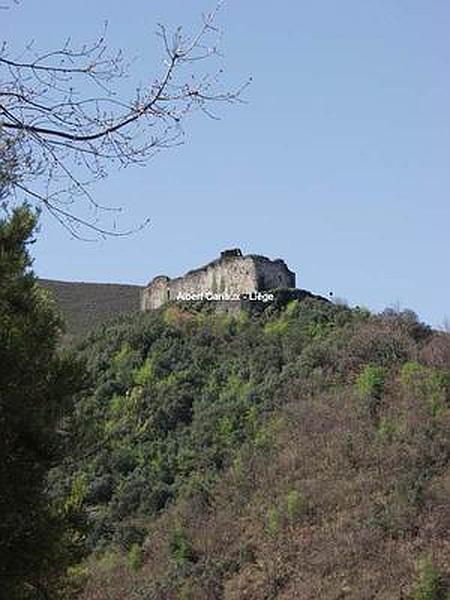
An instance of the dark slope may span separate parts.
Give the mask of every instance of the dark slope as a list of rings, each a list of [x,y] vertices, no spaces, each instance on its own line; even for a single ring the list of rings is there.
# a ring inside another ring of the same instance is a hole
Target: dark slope
[[[106,320],[119,314],[133,312],[139,310],[141,287],[134,285],[73,282],[67,282],[52,280],[40,279],[39,284],[51,291],[55,298],[58,306],[65,319],[67,328],[67,338],[72,339],[82,336]]]

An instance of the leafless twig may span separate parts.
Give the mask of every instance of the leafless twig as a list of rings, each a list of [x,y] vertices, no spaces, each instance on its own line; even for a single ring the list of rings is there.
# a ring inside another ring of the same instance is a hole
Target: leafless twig
[[[5,43],[0,50],[0,135],[8,142],[13,141],[18,155],[28,157],[28,166],[16,187],[44,207],[75,236],[80,237],[80,230],[87,228],[101,235],[123,235],[99,225],[99,210],[116,210],[99,205],[91,193],[91,185],[118,167],[145,164],[160,151],[184,143],[183,123],[187,115],[197,109],[214,118],[213,106],[219,103],[234,103],[240,101],[244,85],[232,91],[221,89],[218,75],[202,72],[198,66],[218,54],[216,39],[218,32],[215,23],[217,9],[204,17],[198,32],[194,36],[185,35],[180,26],[172,34],[160,24],[157,34],[162,43],[164,58],[160,74],[136,91],[133,97],[123,98],[118,91],[118,83],[130,70],[121,51],[111,53],[106,42],[106,29],[94,43],[76,48],[69,38],[60,48],[38,54],[31,44],[19,59],[12,56]],[[95,216],[82,217],[79,212],[83,203]]]

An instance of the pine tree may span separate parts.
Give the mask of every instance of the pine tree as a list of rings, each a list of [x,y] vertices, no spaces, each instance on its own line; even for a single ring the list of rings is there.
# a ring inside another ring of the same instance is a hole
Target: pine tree
[[[50,300],[37,284],[28,247],[36,230],[37,216],[26,206],[21,206],[0,221],[0,598],[19,599],[56,597],[55,593],[49,593],[52,583],[63,570],[68,559],[67,551],[70,534],[67,524],[47,495],[47,473],[58,460],[61,450],[58,431],[58,424],[71,407],[71,400],[81,381],[80,369],[70,356],[60,351],[58,345],[62,324]]]

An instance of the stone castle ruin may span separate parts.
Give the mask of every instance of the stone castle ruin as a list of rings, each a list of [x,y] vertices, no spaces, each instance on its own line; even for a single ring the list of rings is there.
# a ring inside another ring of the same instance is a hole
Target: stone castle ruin
[[[141,309],[145,311],[155,309],[172,300],[195,299],[206,297],[206,299],[234,300],[249,297],[256,293],[282,288],[296,288],[295,273],[289,270],[285,262],[281,259],[272,260],[266,257],[258,255],[243,255],[240,248],[222,251],[219,258],[202,267],[190,271],[183,276],[172,279],[164,275],[157,276],[144,288],[141,297]]]

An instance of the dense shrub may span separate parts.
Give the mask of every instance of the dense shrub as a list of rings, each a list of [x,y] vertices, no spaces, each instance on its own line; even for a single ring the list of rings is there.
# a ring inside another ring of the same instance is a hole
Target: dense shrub
[[[450,591],[445,582],[444,576],[440,570],[434,566],[433,561],[429,558],[421,563],[417,580],[413,587],[413,589],[409,595],[407,600],[448,600],[450,597]]]
[[[69,351],[61,352],[58,346],[61,338],[62,322],[49,296],[38,285],[33,271],[29,247],[35,237],[37,217],[26,205],[2,212],[0,219],[0,536],[0,596],[9,600],[31,600],[51,594],[53,598],[60,597],[56,582],[66,578],[65,568],[79,557],[82,519],[78,513],[79,501],[55,499],[49,494],[48,477],[52,466],[58,464],[64,452],[64,417],[69,414],[73,405],[73,396],[83,387],[83,367]]]
[[[71,425],[74,442],[72,458],[59,473],[59,487],[70,494],[81,472],[84,476],[81,503],[90,516],[90,548],[103,551],[113,544],[122,562],[120,579],[108,583],[94,558],[85,598],[99,600],[178,598],[242,600],[257,598],[336,598],[340,594],[361,600],[379,593],[394,598],[413,581],[414,540],[422,536],[417,548],[429,548],[438,543],[438,520],[449,511],[431,495],[432,484],[447,474],[450,450],[447,370],[421,359],[434,335],[410,313],[375,315],[300,294],[282,293],[271,306],[256,306],[235,316],[214,313],[208,306],[168,306],[159,312],[123,317],[94,333],[79,350],[91,371],[92,387],[79,403]],[[383,579],[389,559],[393,561],[392,575]],[[405,546],[413,554],[407,561],[401,553]]]

